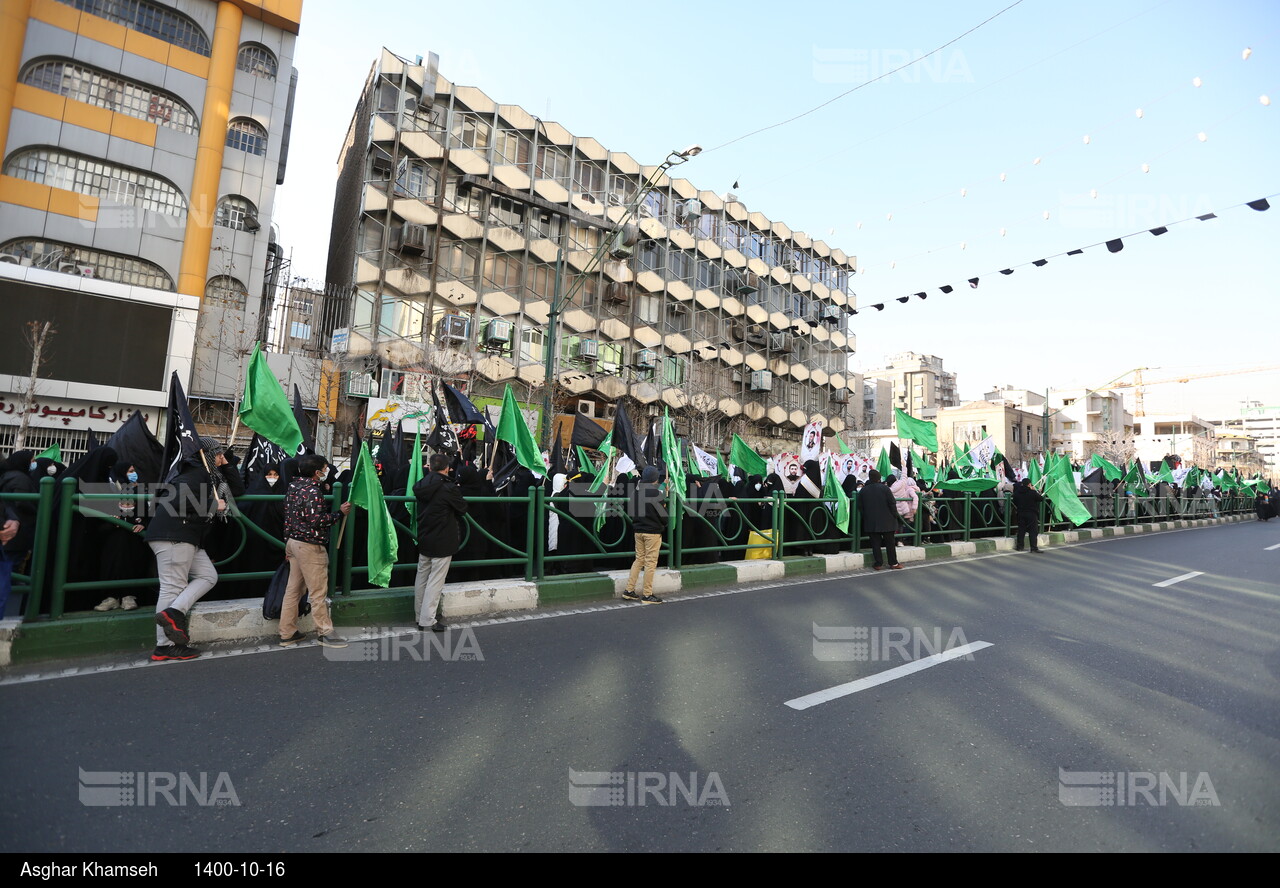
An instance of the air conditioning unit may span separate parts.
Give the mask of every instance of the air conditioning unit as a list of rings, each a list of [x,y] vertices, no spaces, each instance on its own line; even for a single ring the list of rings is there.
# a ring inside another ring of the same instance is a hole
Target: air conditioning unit
[[[817,304],[813,303],[809,309],[804,314],[802,318],[804,321],[812,326],[818,325],[822,319],[822,312]]]
[[[768,433],[769,437],[776,438],[781,438],[785,436],[784,429],[778,426],[769,426]]]
[[[354,397],[373,397],[377,391],[372,375],[362,372],[349,372],[347,378],[346,395]]]
[[[605,289],[605,299],[609,302],[619,304],[624,304],[629,302],[631,297],[631,291],[628,284],[617,282],[609,282]]]
[[[484,338],[485,346],[501,346],[510,343],[513,329],[512,322],[504,319],[495,318],[490,320],[486,327]]]
[[[584,399],[577,402],[577,414],[594,419],[596,415],[596,402]]]
[[[598,357],[598,340],[587,339],[580,341],[578,349],[578,357],[584,360],[595,361]]]
[[[840,309],[833,305],[828,305],[823,308],[821,314],[821,319],[825,322],[832,324],[838,323],[840,319],[841,313]]]
[[[801,273],[801,266],[800,262],[794,259],[789,259],[783,264],[786,271],[793,273]]]
[[[31,258],[9,253],[4,253],[0,255],[0,263],[14,264],[29,267],[34,264]]]
[[[766,347],[768,342],[766,330],[759,326],[753,326],[747,330],[746,343],[760,347]]]
[[[427,252],[429,243],[427,226],[415,223],[405,222],[401,228],[399,246],[400,252],[423,254]]]
[[[471,317],[463,315],[445,315],[438,324],[437,333],[439,339],[453,341],[466,341],[470,339],[470,333]]]
[[[744,376],[742,372],[736,370],[731,372],[731,379],[732,383],[740,385],[744,382]]]
[[[833,404],[844,405],[848,405],[850,401],[850,393],[846,390],[832,392],[831,401]]]
[[[750,272],[745,272],[742,278],[743,283],[739,291],[744,294],[756,292],[760,289],[760,280],[757,274]]]
[[[616,417],[617,409],[617,405],[612,403],[602,405],[598,418],[613,421]]]
[[[768,341],[768,350],[772,352],[790,352],[792,349],[792,343],[791,338],[788,334],[776,332],[769,334]]]
[[[675,213],[677,220],[683,221],[695,218],[701,214],[702,210],[702,203],[696,199],[689,199],[675,204]]]
[[[244,218],[242,225],[242,230],[249,233],[255,233],[261,229],[261,225],[256,215],[251,212],[246,212]]]
[[[642,369],[652,369],[656,367],[657,363],[657,355],[652,349],[642,349],[635,354],[635,366]]]
[[[773,374],[767,370],[752,371],[750,381],[750,390],[754,392],[768,392],[772,390],[773,380]]]
[[[745,324],[738,322],[734,322],[729,325],[728,330],[729,337],[739,342],[745,341],[747,337],[747,329]]]
[[[611,235],[610,241],[609,254],[612,258],[621,259],[629,257],[633,254],[635,244],[639,241],[640,233],[639,228],[633,224],[627,223],[619,228],[616,232]]]

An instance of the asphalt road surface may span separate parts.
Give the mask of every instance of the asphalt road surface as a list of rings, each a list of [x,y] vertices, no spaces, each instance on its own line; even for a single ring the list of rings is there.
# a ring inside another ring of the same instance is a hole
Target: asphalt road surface
[[[664,606],[619,603],[452,629],[446,640],[405,633],[333,652],[314,647],[229,651],[208,659],[58,678],[54,666],[9,671],[0,687],[3,851],[710,851],[1171,851],[1280,850],[1280,523],[1250,523],[1105,540],[1030,554],[1000,554],[834,578],[807,578],[672,597]],[[948,660],[935,654],[961,648],[971,653]]]

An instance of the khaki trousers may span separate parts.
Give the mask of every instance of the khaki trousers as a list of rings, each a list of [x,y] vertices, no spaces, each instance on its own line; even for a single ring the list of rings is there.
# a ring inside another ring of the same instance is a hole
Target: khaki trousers
[[[287,640],[297,632],[298,610],[304,587],[308,595],[313,620],[318,636],[332,635],[333,625],[330,616],[327,597],[329,557],[325,546],[290,539],[286,541],[285,551],[290,563],[289,578],[281,608],[280,637]]]
[[[636,549],[636,557],[632,567],[626,589],[633,592],[636,588],[641,570],[645,571],[643,595],[648,595],[652,594],[659,553],[662,541],[662,535],[658,533],[650,534],[634,534]]]

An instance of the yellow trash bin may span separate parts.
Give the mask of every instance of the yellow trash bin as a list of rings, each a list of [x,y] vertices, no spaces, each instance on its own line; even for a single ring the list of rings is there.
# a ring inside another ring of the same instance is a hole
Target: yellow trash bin
[[[763,533],[752,531],[749,535],[746,559],[751,560],[767,560],[773,557],[771,532]],[[762,548],[751,548],[758,546]]]

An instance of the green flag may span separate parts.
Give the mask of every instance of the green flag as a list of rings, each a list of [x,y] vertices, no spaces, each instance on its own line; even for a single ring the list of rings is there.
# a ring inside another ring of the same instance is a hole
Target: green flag
[[[594,477],[589,488],[589,492],[593,494],[597,492],[606,483],[613,451],[612,445],[606,440],[600,444],[601,452],[604,453],[604,459],[600,467]],[[597,509],[598,516],[603,514]],[[592,465],[588,462],[588,466]]]
[[[745,475],[749,477],[754,475],[765,476],[767,472],[767,461],[750,448],[738,435],[734,433],[729,459],[730,463],[741,469]]]
[[[1103,469],[1104,478],[1108,481],[1114,481],[1119,480],[1124,477],[1125,472],[1109,461],[1100,454],[1094,453],[1088,466]]]
[[[406,494],[412,497],[414,487],[423,477],[423,471],[421,437],[420,427],[415,433],[413,450],[410,456]],[[406,504],[409,517],[408,525],[416,538],[418,533],[418,524],[416,503],[411,501]]]
[[[371,584],[385,588],[389,585],[392,569],[398,554],[398,542],[396,530],[386,505],[382,490],[366,441],[362,443],[352,481],[349,499],[353,504],[366,510],[368,517],[368,535],[367,546],[369,578]]]
[[[1028,478],[1033,485],[1038,485],[1043,476],[1043,472],[1039,459],[1033,457],[1028,463]]]
[[[1147,487],[1145,478],[1139,463],[1135,460],[1130,466],[1123,479],[1126,487],[1131,489],[1136,493],[1145,492]]]
[[[245,386],[239,410],[240,421],[263,438],[277,445],[290,457],[302,452],[304,438],[287,395],[261,352],[260,343],[256,343],[246,373]]]
[[[841,455],[848,455],[853,453],[853,449],[847,444],[837,435],[835,439]]]
[[[716,454],[719,475],[727,481],[730,480],[730,476],[728,468],[723,457],[717,449]]]
[[[1162,459],[1157,475],[1158,480],[1168,483],[1172,485],[1175,484],[1170,468],[1167,462]]]
[[[33,457],[33,461],[37,459],[46,458],[53,460],[55,462],[62,462],[60,443],[55,444]]]
[[[681,454],[679,441],[675,433],[668,409],[664,411],[661,446],[662,456],[668,472],[668,489],[672,491],[673,503],[678,500],[682,503],[687,494],[686,472]]]
[[[883,480],[893,473],[893,468],[890,462],[886,449],[882,446],[876,465],[876,469]]]
[[[705,477],[698,462],[694,457],[691,446],[684,446],[684,455],[690,477],[700,478]]]
[[[834,499],[835,503],[831,506],[836,524],[843,533],[848,533],[851,515],[849,498],[836,478],[836,473],[834,465],[828,465],[826,479],[823,492],[824,498]]]
[[[545,476],[548,471],[523,415],[520,410],[509,382],[505,388],[502,407],[496,430],[496,439],[511,444],[518,463],[525,468],[539,475]]]
[[[1078,526],[1084,524],[1093,517],[1077,496],[1073,480],[1059,476],[1047,482],[1044,494],[1061,514]]]
[[[927,450],[937,453],[938,449],[936,423],[914,418],[900,408],[895,408],[896,424],[899,439],[914,440]]]

